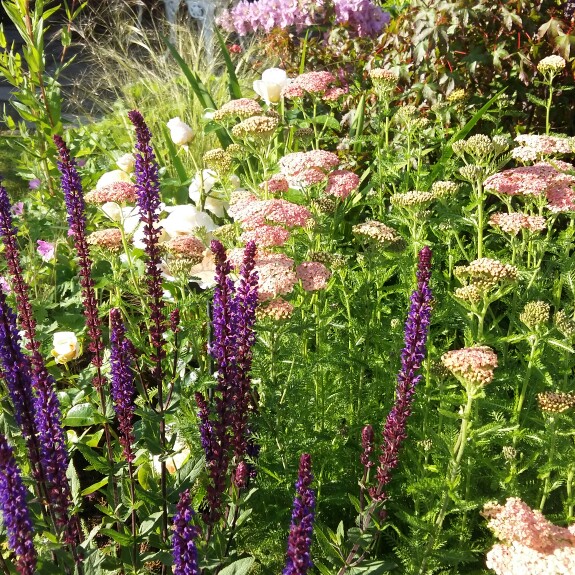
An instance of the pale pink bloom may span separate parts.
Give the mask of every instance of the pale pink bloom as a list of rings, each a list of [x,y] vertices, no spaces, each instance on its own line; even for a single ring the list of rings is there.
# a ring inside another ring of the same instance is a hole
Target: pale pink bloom
[[[277,321],[288,319],[290,318],[294,310],[294,306],[282,298],[280,297],[270,301],[270,302],[265,305],[259,305],[256,311],[258,319],[268,318]]]
[[[507,170],[500,172],[489,177],[484,181],[484,186],[487,191],[508,195],[541,195],[545,193],[549,186],[560,173],[550,165],[542,164],[537,164],[533,166],[520,167]]]
[[[287,98],[300,97],[306,92],[314,94],[320,94],[326,92],[329,86],[336,81],[335,77],[330,72],[324,71],[303,73],[289,82],[282,90],[282,95]]]
[[[11,210],[13,216],[21,216],[24,212],[24,203],[20,201],[13,204]]]
[[[35,190],[39,188],[42,184],[41,180],[37,178],[30,180],[28,185],[30,189]]]
[[[359,176],[352,172],[347,170],[336,170],[329,174],[327,186],[325,190],[325,194],[335,196],[341,198],[346,198],[354,191],[358,188],[360,180]]]
[[[485,385],[491,382],[494,376],[494,370],[498,364],[497,354],[489,346],[476,346],[473,347],[450,351],[442,355],[441,360],[444,366],[455,375],[469,382],[481,385]]]
[[[560,574],[569,575],[575,571],[575,524],[566,528],[557,526],[548,521],[539,511],[534,511],[518,498],[509,498],[503,506],[495,504],[487,504],[484,508],[482,515],[488,519],[488,526],[503,543],[495,545],[488,553],[486,563],[487,567],[494,570],[498,575],[539,575]]]
[[[305,153],[305,161],[308,165],[308,167],[317,167],[327,171],[335,168],[339,165],[340,161],[337,155],[332,152],[321,150],[312,150]]]
[[[119,251],[122,246],[122,234],[120,230],[116,228],[99,230],[98,230],[88,235],[86,239],[88,244],[99,247],[105,250],[114,251]]]
[[[546,229],[546,221],[544,217],[540,216],[532,216],[518,212],[514,212],[512,213],[496,213],[491,216],[489,220],[489,224],[499,228],[503,231],[512,235],[517,235],[522,228],[534,232],[542,231]]]
[[[514,140],[521,145],[520,146],[534,151],[537,155],[548,156],[559,154],[570,154],[573,150],[571,143],[572,139],[545,135],[532,135],[526,134],[517,136]]]
[[[306,226],[312,217],[308,209],[303,206],[286,201],[282,199],[272,199],[268,200],[256,200],[235,204],[230,207],[229,213],[236,221],[240,221],[243,229],[254,229],[269,222],[284,225],[289,228]]]
[[[323,100],[330,102],[337,101],[341,97],[349,93],[348,87],[332,87],[327,89],[323,95]]]
[[[307,291],[316,291],[327,287],[329,278],[331,277],[331,272],[326,266],[318,262],[304,262],[296,267],[296,275],[301,280],[303,289]]]
[[[320,150],[312,150],[308,152],[297,152],[288,154],[280,159],[279,163],[281,172],[287,179],[290,185],[310,185],[321,182],[325,179],[325,175],[337,167],[340,161],[337,155],[331,152]]]
[[[98,189],[96,189],[85,194],[84,198],[86,203],[97,204],[103,204],[109,202],[120,203],[134,203],[137,199],[137,190],[134,184],[124,181],[118,181],[106,185]]]
[[[231,118],[238,117],[243,119],[257,115],[261,115],[263,110],[260,104],[256,100],[248,98],[242,98],[238,99],[232,100],[223,105],[220,109],[216,110],[213,116],[214,120],[219,121],[225,118]]]
[[[575,192],[571,186],[567,185],[557,185],[549,188],[546,193],[549,204],[547,206],[550,211],[554,212],[575,211]]]
[[[6,294],[10,294],[12,290],[11,291],[11,287],[8,282],[4,276],[0,276],[0,290]]]
[[[55,255],[55,247],[53,243],[47,242],[43,240],[37,240],[37,252],[41,257],[43,261],[48,262],[54,259]]]
[[[266,181],[260,184],[260,189],[264,190],[271,194],[282,193],[288,192],[289,188],[288,182],[284,176],[280,174],[275,174]]]
[[[327,176],[325,172],[320,168],[312,167],[313,168],[308,168],[301,171],[296,174],[286,176],[289,186],[295,189],[301,188],[303,186],[311,186],[325,181]]]
[[[290,237],[290,232],[282,227],[278,226],[263,225],[254,229],[244,231],[240,237],[240,241],[247,243],[250,241],[254,241],[258,247],[271,247],[284,245]]]
[[[263,301],[275,298],[280,295],[284,295],[291,292],[298,279],[293,269],[293,260],[283,254],[266,254],[257,257],[255,263],[255,269],[258,274],[258,297],[259,301]]]

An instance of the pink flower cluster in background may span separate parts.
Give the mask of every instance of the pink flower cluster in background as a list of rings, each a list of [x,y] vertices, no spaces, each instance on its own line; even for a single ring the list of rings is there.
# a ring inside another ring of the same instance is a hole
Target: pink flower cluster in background
[[[535,196],[546,195],[548,202],[547,208],[552,212],[575,211],[575,191],[572,187],[575,183],[575,176],[561,172],[561,170],[574,168],[569,163],[553,160],[553,164],[546,162],[541,162],[531,166],[520,167],[502,171],[486,179],[483,185],[487,191],[501,194],[515,196]]]
[[[294,27],[298,32],[309,26],[329,23],[348,27],[353,35],[364,37],[374,37],[380,34],[389,21],[391,16],[370,0],[258,0],[252,3],[245,0],[240,0],[232,9],[223,11],[218,20],[219,24],[228,32],[235,32],[241,36],[255,32],[263,32],[268,33],[275,28],[287,28]]]
[[[534,511],[519,498],[509,498],[504,506],[493,504],[487,504],[482,513],[488,520],[488,526],[502,543],[496,544],[487,554],[486,566],[500,575],[527,575],[570,574],[575,572],[575,525],[570,525],[567,529],[550,523],[539,511]]]

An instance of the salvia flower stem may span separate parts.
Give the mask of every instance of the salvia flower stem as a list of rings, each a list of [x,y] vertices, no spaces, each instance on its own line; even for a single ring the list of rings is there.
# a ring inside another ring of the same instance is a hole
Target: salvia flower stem
[[[387,417],[382,434],[383,438],[377,471],[377,483],[370,491],[372,501],[366,511],[362,521],[363,529],[367,529],[375,511],[387,497],[385,486],[391,481],[392,471],[399,464],[399,451],[407,435],[407,422],[410,414],[416,387],[422,377],[418,374],[425,356],[427,339],[431,315],[432,294],[429,285],[431,274],[431,250],[425,246],[419,253],[417,277],[417,286],[411,297],[411,306],[405,326],[404,348],[401,354],[401,367],[397,377],[395,404]],[[360,546],[354,545],[338,575],[344,574],[357,556]]]
[[[86,221],[84,195],[80,177],[77,171],[76,162],[72,157],[64,141],[58,134],[53,138],[58,150],[59,156],[58,168],[61,175],[61,187],[64,194],[69,232],[73,239],[77,257],[78,271],[87,330],[89,339],[89,351],[93,353],[91,361],[96,370],[96,375],[93,381],[95,387],[98,391],[101,409],[104,416],[106,412],[106,399],[105,392],[106,378],[102,375],[103,355],[103,348],[102,331],[99,316],[97,299],[94,287],[95,283],[91,275],[92,263],[90,256],[89,246],[86,237]],[[106,441],[107,457],[111,468],[113,468],[113,456],[112,439],[108,423],[104,422],[103,426]],[[118,503],[118,497],[116,480],[112,472],[111,482],[113,487],[115,508]]]
[[[146,260],[146,270],[149,304],[151,319],[150,331],[152,369],[152,376],[157,386],[157,407],[160,423],[160,445],[163,452],[166,448],[165,406],[164,402],[162,361],[165,356],[163,335],[167,327],[164,309],[161,269],[161,252],[159,244],[159,224],[160,197],[158,165],[151,144],[151,133],[141,113],[135,109],[127,114],[136,131],[135,174],[136,178],[137,202],[141,221],[143,225]],[[168,535],[167,483],[167,472],[165,460],[161,459],[161,492],[163,504],[162,525],[162,540],[167,543]]]
[[[315,493],[310,487],[313,480],[313,475],[311,471],[311,455],[302,453],[300,460],[298,478],[296,485],[296,496],[294,500],[290,530],[288,541],[287,557],[283,575],[305,575],[312,566],[310,551],[315,510]]]
[[[16,569],[19,575],[33,575],[36,569],[37,557],[33,542],[33,529],[29,511],[26,502],[27,491],[22,482],[19,468],[14,460],[13,453],[4,436],[0,434],[0,508],[2,512],[3,521],[8,535],[8,544],[10,548],[16,555]]]
[[[55,392],[55,382],[47,370],[40,352],[40,346],[36,336],[36,325],[29,297],[29,288],[23,278],[17,241],[16,230],[12,224],[11,207],[6,189],[0,184],[0,235],[4,241],[6,261],[17,303],[18,313],[18,320],[28,340],[26,346],[30,353],[32,385],[36,394],[34,404],[34,416],[40,447],[40,465],[46,485],[46,497],[48,508],[58,532],[64,532],[64,540],[70,544],[75,555],[73,544],[79,542],[80,531],[77,519],[70,520],[71,494],[66,474],[68,463],[68,456],[62,426],[59,402]]]
[[[135,457],[132,446],[135,440],[133,425],[133,416],[135,408],[134,399],[135,392],[134,381],[134,374],[132,368],[132,344],[125,334],[125,327],[122,321],[121,311],[115,308],[110,311],[111,337],[111,355],[110,359],[111,369],[111,391],[118,423],[119,433],[119,441],[123,448],[123,455],[128,464],[128,472],[130,488],[130,494],[132,509],[131,513],[132,547],[132,561],[134,569],[137,570],[137,526],[135,481],[133,463]]]
[[[197,527],[193,526],[191,522],[194,514],[191,505],[191,497],[188,489],[180,494],[177,506],[177,513],[174,518],[173,524],[174,528],[172,539],[172,548],[174,563],[174,575],[201,575],[201,570],[198,563],[197,551],[195,541],[199,534]]]

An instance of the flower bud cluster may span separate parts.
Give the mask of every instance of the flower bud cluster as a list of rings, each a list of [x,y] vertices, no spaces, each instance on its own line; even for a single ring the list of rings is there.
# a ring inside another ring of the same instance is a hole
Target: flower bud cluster
[[[396,206],[408,209],[412,208],[418,210],[426,208],[435,198],[434,194],[432,192],[416,191],[410,191],[408,192],[395,194],[391,196],[391,203]]]
[[[561,413],[575,407],[575,394],[571,393],[555,392],[544,392],[537,395],[537,400],[541,411],[549,413]]]
[[[457,298],[472,304],[475,304],[480,302],[483,295],[483,291],[475,284],[471,283],[470,284],[457,288],[454,292],[454,296]]]
[[[122,246],[122,234],[120,230],[116,228],[111,228],[109,229],[98,230],[88,235],[86,239],[88,245],[99,248],[105,251],[115,253],[119,252]]]
[[[460,277],[469,277],[471,283],[477,286],[478,289],[485,290],[490,289],[502,281],[514,281],[517,277],[517,268],[512,265],[503,263],[497,260],[486,258],[480,258],[473,261],[468,265],[456,267],[454,271],[456,276]]]
[[[233,159],[231,154],[227,151],[221,148],[217,148],[207,151],[203,156],[203,161],[206,167],[216,170],[217,172],[225,174],[231,172],[233,165]]]
[[[431,192],[434,198],[439,199],[446,199],[454,196],[457,192],[459,188],[459,184],[451,181],[437,181],[432,184],[431,188]]]
[[[268,319],[279,321],[285,320],[290,318],[294,310],[294,306],[282,298],[278,297],[270,301],[264,305],[260,304],[256,310],[256,315],[259,320]]]
[[[519,317],[520,321],[526,325],[529,329],[536,329],[549,321],[550,315],[550,305],[543,301],[531,301],[526,304]]]
[[[269,137],[274,133],[279,124],[279,120],[277,118],[266,116],[251,116],[233,127],[232,130],[232,135],[237,138],[245,138],[249,136],[262,138]]]
[[[378,221],[372,220],[368,220],[365,222],[353,226],[352,230],[355,235],[368,239],[381,246],[388,247],[402,247],[404,243],[403,238],[392,228]]]
[[[555,326],[566,338],[571,339],[575,336],[575,321],[567,315],[567,314],[564,310],[560,310],[556,312],[554,319]]]
[[[565,68],[566,64],[565,59],[560,56],[556,55],[552,55],[542,59],[537,65],[537,68],[540,73],[546,76],[551,75],[553,76],[560,72]]]
[[[480,385],[486,385],[490,383],[494,376],[494,370],[498,364],[497,355],[489,346],[476,346],[473,347],[450,351],[443,354],[441,359],[444,366],[456,376],[467,382]]]
[[[255,100],[248,98],[241,98],[239,99],[231,100],[214,112],[213,119],[217,122],[239,117],[239,118],[244,119],[261,114],[263,110],[260,104]]]
[[[504,232],[514,236],[518,234],[521,229],[533,232],[537,232],[545,230],[547,226],[545,217],[541,216],[533,216],[518,212],[506,213],[501,213],[499,212],[492,215],[489,220],[489,224],[500,229]]]

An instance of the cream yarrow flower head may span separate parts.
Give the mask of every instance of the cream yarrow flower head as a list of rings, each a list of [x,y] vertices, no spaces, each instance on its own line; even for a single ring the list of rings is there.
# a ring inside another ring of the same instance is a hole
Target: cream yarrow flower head
[[[565,59],[560,56],[556,55],[552,55],[542,59],[537,65],[537,68],[540,73],[546,76],[551,75],[556,75],[565,68],[566,64]]]
[[[492,381],[494,376],[494,370],[498,365],[498,361],[496,353],[489,346],[477,346],[473,347],[450,351],[442,355],[441,359],[444,366],[456,376],[466,382],[478,385],[486,385]]]
[[[260,115],[263,110],[260,104],[255,100],[248,98],[239,98],[226,103],[219,109],[214,112],[213,119],[218,122],[225,119],[235,118],[238,117],[244,119],[251,116]]]
[[[403,208],[424,209],[435,199],[435,195],[431,192],[415,191],[410,191],[408,192],[395,194],[391,196],[390,200],[392,204]]]
[[[353,226],[352,230],[355,235],[368,239],[383,247],[401,248],[404,244],[403,238],[397,233],[397,231],[381,222],[373,220],[367,220],[366,222]]]
[[[575,407],[575,394],[559,392],[542,392],[537,395],[537,400],[541,411],[549,413],[561,413]]]
[[[549,321],[550,315],[550,305],[543,301],[531,301],[526,304],[519,317],[520,321],[526,325],[529,329],[536,329]]]
[[[110,229],[98,230],[88,235],[86,238],[88,244],[106,251],[115,252],[119,252],[122,247],[122,232],[117,228],[112,228]]]
[[[227,151],[221,148],[218,148],[207,151],[203,156],[203,161],[206,167],[213,169],[221,173],[227,173],[231,171],[233,164],[232,155]]]
[[[566,338],[571,339],[575,337],[575,322],[564,310],[560,310],[556,312],[554,319],[555,326],[559,332],[563,334]]]
[[[435,198],[440,199],[446,199],[451,197],[455,195],[459,189],[460,185],[454,182],[450,181],[437,181],[432,184],[431,188],[431,192]]]
[[[262,138],[272,136],[279,124],[279,120],[277,118],[266,116],[251,116],[233,127],[232,130],[232,135],[237,138],[244,138],[248,136]]]

